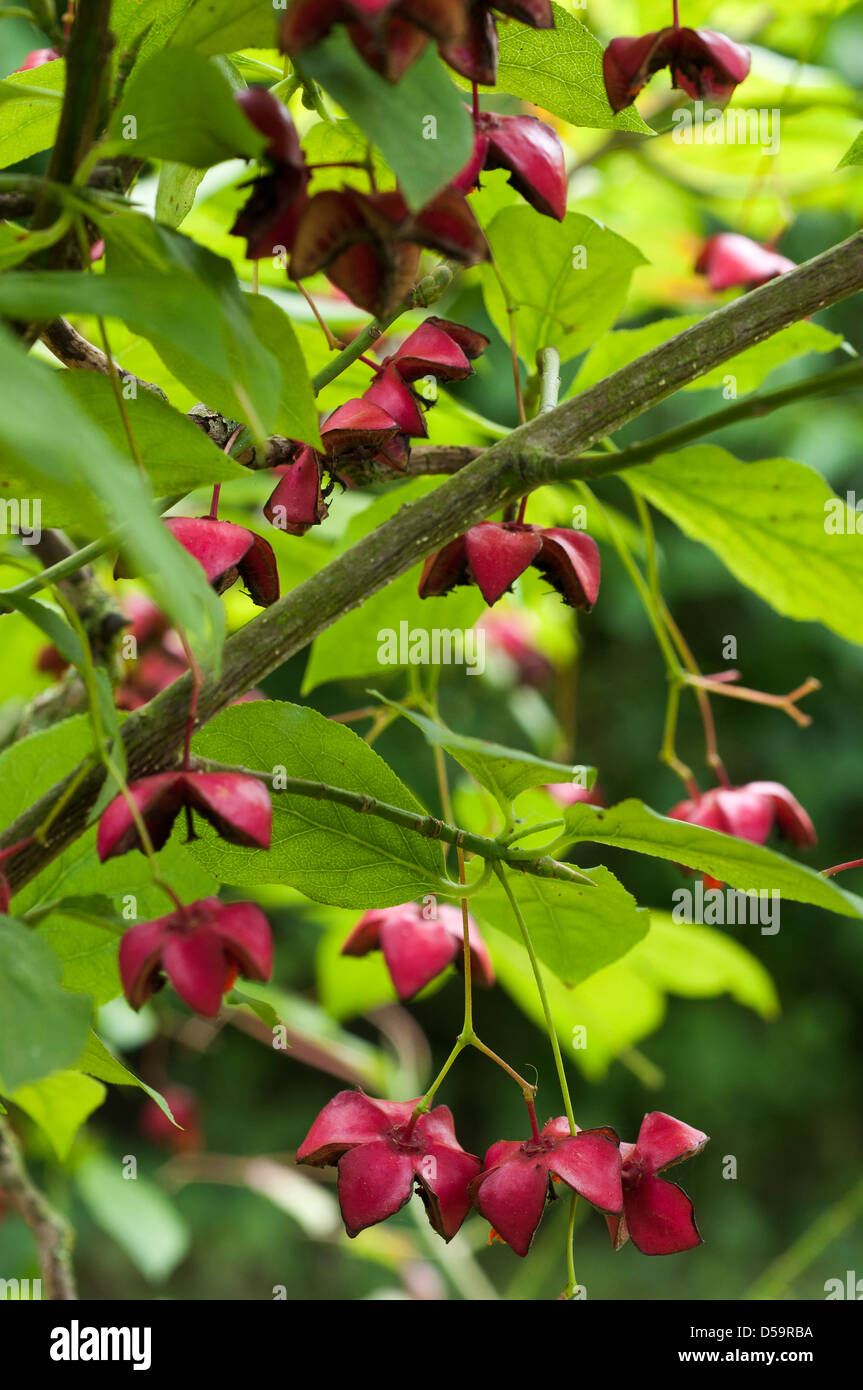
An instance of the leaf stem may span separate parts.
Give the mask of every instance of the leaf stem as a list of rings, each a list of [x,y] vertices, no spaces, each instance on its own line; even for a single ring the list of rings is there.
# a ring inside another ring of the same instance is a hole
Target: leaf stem
[[[593,880],[572,867],[533,853],[509,848],[498,840],[487,838],[444,822],[436,818],[393,806],[361,793],[310,780],[282,776],[278,773],[262,771],[199,757],[191,757],[191,767],[205,771],[236,772],[262,780],[277,794],[294,795],[335,802],[359,813],[373,815],[427,838],[454,845],[487,861],[502,862],[514,869],[539,877],[576,881],[594,887]],[[456,885],[451,885],[454,891],[451,896],[459,896]]]
[[[501,865],[495,864],[494,869],[508,898],[511,908],[519,927],[530,962],[545,1019],[549,1040],[552,1050],[566,1114],[573,1136],[577,1131],[575,1119],[558,1038],[539,962],[535,952],[530,934],[522,913],[506,875]]]
[[[110,349],[104,317],[98,316],[97,321],[109,369],[109,374],[115,399],[132,456],[140,472],[146,473],[144,462],[135,439],[120,382],[116,364]]]
[[[295,286],[307,303],[324,335],[329,349],[333,351],[343,352],[347,345],[334,335],[324,319],[314,299],[301,282],[294,281]]]
[[[848,861],[820,871],[824,877],[829,877],[847,870],[863,867],[863,859],[860,859],[852,861]]]
[[[677,774],[694,798],[700,794],[691,770],[678,756],[676,750],[676,736],[681,688],[681,678],[669,668],[669,682],[663,743],[660,752],[660,759]],[[659,580],[655,536],[649,509],[641,495],[634,489],[630,488],[642,528],[644,540],[649,593],[653,611],[661,623],[668,629],[668,611],[662,594]]]
[[[356,359],[368,350],[401,315],[414,307],[426,307],[438,299],[452,281],[452,272],[447,264],[441,264],[416,284],[410,293],[389,315],[374,319],[345,347],[311,379],[315,394],[345,371]]]
[[[620,559],[641,599],[665,661],[670,679],[680,680],[683,674],[651,591],[631,555],[612,517],[586,483],[578,482],[579,489],[601,517]]]
[[[800,685],[786,695],[776,695],[745,687],[730,684],[729,678],[722,679],[718,677],[698,676],[683,671],[681,678],[684,683],[703,690],[748,702],[779,709],[788,715],[802,729],[812,724],[812,718],[797,708],[797,702],[809,694],[821,689],[821,683],[817,678],[809,677]]]
[[[567,1300],[573,1300],[578,1290],[574,1261],[574,1243],[576,1215],[578,1200],[578,1194],[573,1191],[570,1200],[566,1245],[567,1271],[567,1284],[562,1297]]]
[[[863,384],[863,361],[858,360],[773,391],[752,394],[729,406],[620,450],[613,458],[603,458],[598,455],[567,463],[558,472],[558,477],[576,476],[593,479],[651,461],[662,454],[671,452],[704,437],[746,420],[761,417],[814,395],[837,393]]]

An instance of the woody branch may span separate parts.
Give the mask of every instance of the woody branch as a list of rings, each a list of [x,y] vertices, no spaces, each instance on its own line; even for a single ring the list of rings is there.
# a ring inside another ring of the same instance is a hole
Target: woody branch
[[[857,233],[842,243],[710,315],[601,382],[518,429],[440,485],[430,496],[408,504],[387,522],[261,614],[226,642],[221,677],[207,679],[200,693],[199,720],[204,723],[305,646],[341,616],[491,512],[550,481],[588,476],[590,463],[582,457],[594,444],[710,370],[795,322],[863,289],[863,233]],[[27,882],[83,831],[105,773],[99,768],[84,776],[74,773],[45,796],[4,833],[0,845],[10,845],[32,833],[73,778],[81,777],[62,818],[56,820],[44,843],[28,846],[9,862],[9,880],[14,889]],[[183,677],[125,723],[123,730],[130,779],[169,765],[179,757],[189,702],[189,677]]]

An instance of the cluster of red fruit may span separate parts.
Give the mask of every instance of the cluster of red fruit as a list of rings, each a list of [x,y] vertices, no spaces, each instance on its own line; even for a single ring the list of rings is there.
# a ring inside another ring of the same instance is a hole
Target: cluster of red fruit
[[[725,103],[749,73],[751,62],[749,50],[715,31],[704,29],[697,30],[679,25],[676,3],[673,24],[637,37],[619,37],[612,40],[605,51],[603,59],[603,73],[607,95],[612,109],[617,113],[632,103],[652,76],[663,68],[670,68],[673,86],[686,92],[691,98]]]
[[[251,902],[224,903],[212,896],[184,906],[175,898],[175,910],[166,916],[130,927],[121,937],[119,967],[124,994],[132,1007],[138,1010],[169,978],[179,996],[195,1011],[209,1017],[217,1015],[223,994],[231,989],[238,975],[257,981],[270,979],[273,951],[270,925],[260,908]],[[227,843],[266,850],[270,847],[272,810],[270,794],[258,779],[238,773],[197,773],[186,770],[158,774],[133,782],[107,806],[98,824],[97,851],[101,861],[144,847],[141,831],[143,827],[154,851],[165,846],[180,811],[185,812],[190,837],[194,837],[194,812],[210,823]]]
[[[459,74],[479,84],[494,85],[497,74],[498,48],[495,12],[541,30],[555,27],[551,0],[350,0],[294,0],[282,23],[280,37],[282,50],[294,56],[322,40],[336,24],[344,24],[351,41],[364,60],[389,81],[397,81],[420,56],[430,40],[436,42],[442,58]]]
[[[357,306],[383,317],[399,304],[416,280],[422,248],[434,250],[468,267],[488,257],[488,244],[466,200],[483,169],[507,169],[514,186],[537,210],[560,220],[565,216],[567,188],[563,150],[555,132],[533,116],[501,116],[474,110],[474,149],[469,161],[447,188],[419,211],[411,211],[400,191],[362,193],[354,188],[308,193],[312,175],[292,119],[285,106],[264,89],[254,87],[236,96],[247,118],[267,140],[264,155],[268,171],[252,181],[250,197],[232,227],[232,233],[246,238],[249,259],[289,253],[288,276],[296,282],[320,271]]]
[[[814,825],[803,807],[786,787],[773,781],[756,781],[738,787],[720,786],[676,805],[668,812],[669,816],[757,844],[765,844],[775,823],[781,835],[799,848],[811,848],[818,842]],[[707,887],[722,887],[719,882],[705,875],[704,881]]]
[[[568,191],[563,151],[555,131],[532,116],[500,116],[473,105],[474,149],[470,161],[445,190],[423,208],[412,212],[400,191],[363,193],[353,187],[309,193],[313,175],[288,108],[263,88],[251,88],[236,97],[249,121],[266,137],[266,172],[252,182],[252,191],[231,231],[246,238],[249,258],[289,253],[288,277],[298,281],[321,270],[355,304],[381,317],[393,311],[416,280],[423,247],[470,266],[488,255],[487,242],[465,199],[484,169],[506,168],[515,187],[540,213],[563,219]],[[423,404],[414,387],[418,379],[462,380],[488,343],[481,333],[432,317],[376,367],[369,389],[332,412],[322,425],[323,452],[297,442],[263,511],[272,524],[297,537],[326,519],[333,482],[355,487],[369,464],[402,471],[409,457],[410,440],[427,435]],[[342,23],[363,58],[390,80],[397,81],[432,38],[447,62],[476,83],[495,81],[497,42],[493,9],[537,28],[553,28],[553,11],[547,0],[496,5],[458,0],[432,6],[425,0],[332,0],[328,5],[295,0],[282,23],[281,42],[286,53],[299,54]],[[440,595],[463,583],[475,583],[491,606],[530,565],[538,569],[571,607],[590,610],[599,588],[599,555],[592,538],[574,530],[528,526],[520,515],[518,521],[482,522],[428,559],[420,583],[420,596]],[[653,71],[669,65],[675,83],[692,95],[725,99],[749,71],[749,53],[717,33],[680,28],[676,14],[673,26],[637,39],[614,39],[605,53],[604,72],[609,99],[615,111],[630,103]],[[212,516],[169,520],[173,535],[198,559],[220,592],[240,576],[254,601],[264,607],[278,597],[278,573],[272,549],[262,537]],[[707,271],[713,287],[760,283],[792,264],[776,253],[732,234],[719,234],[706,245],[696,268]]]
[[[327,516],[322,471],[346,487],[355,486],[357,471],[371,462],[400,472],[407,464],[411,439],[425,437],[428,432],[422,400],[414,386],[420,380],[431,376],[444,381],[461,381],[473,373],[472,361],[482,354],[490,341],[484,335],[462,325],[431,316],[376,367],[370,386],[360,397],[349,400],[332,412],[320,426],[324,453],[296,443],[293,461],[276,468],[280,481],[264,507],[265,514],[275,527],[300,536]]]
[[[445,1105],[423,1110],[422,1101],[390,1102],[343,1090],[322,1109],[297,1153],[297,1161],[315,1166],[338,1165],[338,1198],[349,1237],[399,1212],[416,1189],[424,1202],[432,1228],[448,1242],[456,1234],[473,1205],[489,1221],[495,1234],[521,1256],[526,1255],[556,1181],[563,1183],[606,1216],[613,1246],[618,1249],[630,1238],[643,1254],[679,1253],[701,1243],[690,1200],[680,1187],[658,1177],[661,1172],[701,1151],[708,1136],[659,1111],[645,1115],[636,1143],[622,1143],[611,1128],[572,1131],[565,1117],[552,1119],[539,1131],[531,1108],[532,1136],[527,1141],[501,1140],[491,1146],[483,1161],[462,1149],[455,1135],[452,1113]]]
[[[447,905],[436,905],[431,916],[414,902],[390,908],[365,912],[340,949],[344,956],[360,957],[380,949],[397,994],[401,1000],[410,999],[452,964],[461,962],[463,958],[464,925],[461,910]],[[467,921],[471,977],[473,982],[489,988],[494,984],[494,970],[489,953],[476,923],[468,916]]]

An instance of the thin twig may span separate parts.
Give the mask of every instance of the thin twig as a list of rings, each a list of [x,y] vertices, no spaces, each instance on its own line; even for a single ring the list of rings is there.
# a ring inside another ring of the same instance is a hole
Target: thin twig
[[[74,1233],[66,1218],[51,1205],[43,1192],[36,1186],[26,1168],[20,1148],[7,1119],[0,1115],[0,1184],[32,1234],[38,1251],[40,1266],[48,1300],[71,1301],[78,1298],[71,1259]]]

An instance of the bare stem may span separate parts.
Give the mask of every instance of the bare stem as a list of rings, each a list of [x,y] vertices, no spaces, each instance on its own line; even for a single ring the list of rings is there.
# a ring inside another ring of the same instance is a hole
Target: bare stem
[[[823,876],[829,877],[841,872],[852,869],[863,867],[863,859],[860,859],[852,861],[848,861],[823,870],[821,872]]]
[[[575,1135],[577,1131],[571,1099],[557,1033],[540,966],[527,925],[505,872],[501,865],[495,865],[495,871],[508,898],[510,906],[518,924],[529,959],[539,995],[559,1082],[571,1134]]]
[[[731,684],[727,679],[705,676],[697,676],[685,671],[681,678],[684,682],[698,689],[706,690],[716,694],[778,709],[784,712],[801,728],[809,727],[813,719],[797,708],[797,702],[807,695],[820,689],[822,683],[812,676],[786,695],[777,695]]]
[[[33,1235],[48,1299],[59,1301],[72,1301],[78,1298],[71,1258],[74,1233],[66,1218],[52,1207],[44,1193],[34,1183],[25,1165],[20,1148],[7,1119],[0,1115],[0,1184]]]

